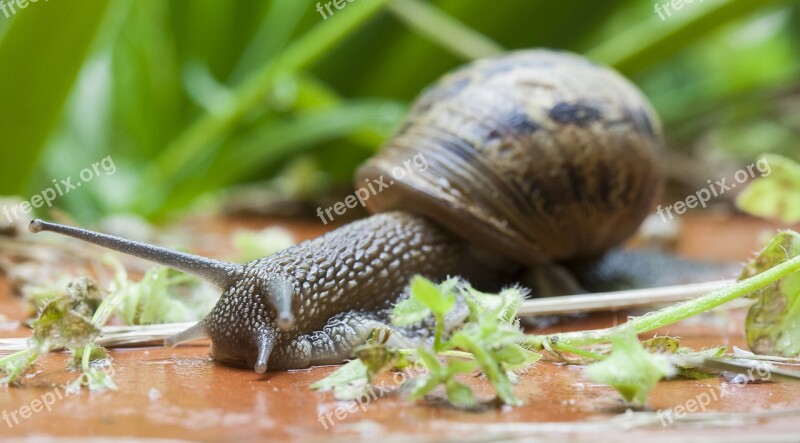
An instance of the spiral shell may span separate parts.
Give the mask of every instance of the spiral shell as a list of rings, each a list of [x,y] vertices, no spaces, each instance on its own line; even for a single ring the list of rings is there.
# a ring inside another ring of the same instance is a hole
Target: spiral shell
[[[660,188],[663,175],[659,163],[663,149],[660,123],[650,104],[635,86],[613,70],[573,54],[546,50],[525,50],[475,62],[442,78],[419,96],[403,126],[384,148],[357,171],[357,186],[383,176],[389,187],[366,201],[371,213],[399,209],[425,215],[473,243],[529,265],[577,260],[597,256],[631,236],[647,214]],[[428,169],[392,178],[392,171],[421,153]]]

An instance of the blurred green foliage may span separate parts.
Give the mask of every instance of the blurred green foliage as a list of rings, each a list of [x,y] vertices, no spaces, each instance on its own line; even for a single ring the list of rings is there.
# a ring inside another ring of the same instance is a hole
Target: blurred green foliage
[[[378,148],[400,122],[413,96],[443,73],[467,60],[507,49],[550,47],[576,51],[618,68],[642,87],[662,116],[672,147],[691,151],[701,144],[746,160],[767,150],[800,159],[797,136],[800,126],[800,14],[799,1],[759,0],[711,0],[689,3],[664,21],[654,11],[655,2],[636,0],[576,0],[558,3],[546,0],[354,0],[326,20],[318,13],[316,0],[79,0],[30,3],[8,18],[0,13],[0,194],[29,196],[111,154],[118,170],[112,177],[100,177],[56,202],[77,218],[87,220],[111,213],[131,212],[155,219],[179,213],[210,193],[229,186],[271,178],[290,162],[301,158],[318,165],[330,183],[349,183],[354,167]]]

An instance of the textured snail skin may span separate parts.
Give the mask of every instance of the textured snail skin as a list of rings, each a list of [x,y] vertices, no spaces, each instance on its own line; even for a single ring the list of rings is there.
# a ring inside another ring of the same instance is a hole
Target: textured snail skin
[[[354,347],[364,343],[374,328],[388,326],[390,308],[405,296],[404,289],[413,275],[420,274],[439,281],[454,275],[468,276],[475,285],[500,279],[500,272],[494,272],[472,255],[465,243],[423,218],[399,211],[375,215],[347,225],[320,237],[245,265],[242,277],[225,292],[203,323],[212,342],[212,354],[219,360],[256,368],[261,347],[275,347],[269,352],[265,348],[261,355],[270,355],[267,366],[271,369],[303,368],[311,365],[337,363],[349,358]],[[263,294],[269,292],[271,280],[291,286],[291,302],[296,324],[291,331],[282,332],[275,323],[276,311],[265,300]],[[395,346],[412,346],[426,335],[424,330],[400,330],[390,338]]]
[[[167,340],[168,345],[210,336],[214,358],[263,372],[268,369],[301,368],[311,365],[343,362],[374,328],[387,326],[390,307],[406,297],[408,281],[417,273],[439,282],[449,276],[463,276],[477,288],[487,290],[515,282],[524,268],[595,258],[623,241],[642,222],[661,184],[660,158],[662,143],[658,119],[641,93],[619,74],[572,54],[532,49],[476,62],[449,75],[420,96],[399,133],[357,173],[356,187],[386,175],[419,154],[431,165],[426,171],[407,175],[368,200],[368,210],[377,214],[268,257],[243,265],[224,263],[79,229],[35,221],[30,229],[58,232],[183,270],[211,281],[224,291],[211,313],[194,327]],[[405,348],[428,338],[430,331],[421,326],[414,329],[395,329],[388,344]]]

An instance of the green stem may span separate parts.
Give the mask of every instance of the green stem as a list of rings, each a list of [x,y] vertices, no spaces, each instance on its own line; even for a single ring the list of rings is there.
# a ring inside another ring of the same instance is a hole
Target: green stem
[[[452,350],[447,350],[438,352],[437,355],[448,357],[456,357],[470,359],[475,359],[475,357],[472,353],[468,352]],[[396,352],[408,356],[412,356],[417,354],[417,349],[397,349]]]
[[[731,301],[762,289],[779,280],[800,270],[800,256],[797,256],[760,274],[737,283],[727,288],[709,293],[698,298],[679,303],[632,319],[618,326],[602,329],[543,335],[530,335],[524,343],[537,349],[541,349],[546,341],[553,347],[562,347],[566,346],[575,347],[610,342],[612,337],[627,329],[631,329],[639,334],[667,326],[695,315],[703,313]]]
[[[552,349],[559,351],[571,353],[582,357],[600,361],[606,358],[606,356],[589,351],[573,346],[568,345],[561,343],[552,344]]]
[[[439,314],[435,314],[435,320],[436,326],[434,342],[434,351],[438,353],[441,349],[441,343],[444,330],[444,315]]]
[[[475,359],[475,355],[469,352],[450,350],[448,351],[442,351],[438,353],[439,355],[451,357],[456,357],[470,359]]]
[[[89,369],[91,350],[91,344],[89,344],[84,346],[83,350],[82,363],[82,371],[86,373]]]
[[[0,365],[4,364],[5,363],[16,358],[18,358],[27,353],[32,352],[30,349],[25,349],[13,353],[1,358],[0,359]]]
[[[390,4],[390,9],[394,15],[419,34],[427,37],[433,42],[438,44],[457,56],[469,60],[477,59],[497,55],[503,52],[504,48],[489,38],[454,18],[432,4],[418,0],[396,0]]]
[[[5,377],[0,378],[0,384],[7,384],[14,381],[29,367],[38,359],[39,353],[32,349],[26,349],[24,350],[18,351],[7,356],[0,358],[0,372],[5,373]]]

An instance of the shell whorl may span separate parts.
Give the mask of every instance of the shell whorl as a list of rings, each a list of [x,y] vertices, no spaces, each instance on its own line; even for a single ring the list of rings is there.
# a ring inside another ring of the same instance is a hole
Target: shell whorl
[[[643,95],[629,82],[614,71],[573,54],[530,49],[476,62],[447,76],[424,92],[415,104],[405,124],[381,152],[359,170],[357,181],[388,174],[392,169],[421,152],[430,167],[423,173],[409,174],[391,188],[367,201],[371,212],[401,209],[424,214],[471,241],[529,265],[593,257],[620,243],[634,231],[646,215],[661,186],[662,174],[659,163],[663,143],[658,118]]]

